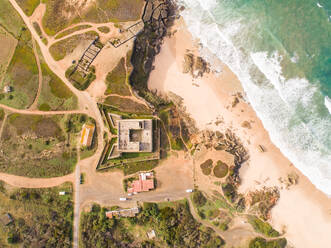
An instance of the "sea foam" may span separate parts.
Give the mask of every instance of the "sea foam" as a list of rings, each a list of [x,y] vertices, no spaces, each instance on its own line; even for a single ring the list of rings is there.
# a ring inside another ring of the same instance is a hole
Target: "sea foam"
[[[207,9],[201,5],[205,0],[181,0],[186,7],[182,14],[192,35],[221,60],[228,65],[240,80],[250,102],[264,126],[269,133],[272,141],[283,153],[303,174],[307,176],[316,187],[331,196],[331,133],[331,116],[321,116],[321,111],[330,111],[331,105],[330,99],[323,96],[317,87],[304,78],[297,78],[285,79],[281,64],[283,57],[276,52],[272,54],[266,51],[247,52],[243,46],[246,41],[245,34],[249,29],[239,17],[235,20],[219,23],[215,12],[215,7]]]
[[[325,105],[327,108],[330,114],[331,114],[331,100],[327,95],[325,98]]]

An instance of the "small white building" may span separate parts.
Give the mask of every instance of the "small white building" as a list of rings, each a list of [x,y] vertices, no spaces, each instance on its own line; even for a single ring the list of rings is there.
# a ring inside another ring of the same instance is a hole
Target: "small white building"
[[[4,87],[4,92],[7,93],[12,92],[12,87],[8,85]]]

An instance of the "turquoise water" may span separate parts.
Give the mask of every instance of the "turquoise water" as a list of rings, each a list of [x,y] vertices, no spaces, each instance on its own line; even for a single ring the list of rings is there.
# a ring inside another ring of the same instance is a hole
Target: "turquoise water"
[[[193,36],[200,39],[201,43],[230,67],[237,75],[242,83],[248,98],[269,133],[272,140],[293,163],[300,170],[321,190],[331,196],[331,44],[331,0],[189,0],[179,1],[186,7],[182,14]]]

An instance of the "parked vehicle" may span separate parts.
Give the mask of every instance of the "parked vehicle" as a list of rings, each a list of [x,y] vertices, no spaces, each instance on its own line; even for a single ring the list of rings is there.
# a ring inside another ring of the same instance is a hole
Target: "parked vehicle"
[[[118,199],[121,201],[127,201],[127,198],[122,197]]]
[[[191,193],[195,190],[191,189],[187,189],[186,191],[187,193]]]

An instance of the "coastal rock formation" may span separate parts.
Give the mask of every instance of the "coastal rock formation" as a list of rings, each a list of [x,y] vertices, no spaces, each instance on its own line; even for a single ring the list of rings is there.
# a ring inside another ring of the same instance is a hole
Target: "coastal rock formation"
[[[133,70],[130,76],[130,83],[135,91],[137,91],[138,95],[144,98],[156,107],[165,103],[165,100],[161,99],[157,96],[148,90],[147,83],[150,73],[152,70],[155,57],[160,51],[163,39],[167,34],[167,30],[173,23],[176,13],[176,7],[171,0],[147,0],[146,3],[142,18],[144,22],[144,29],[138,34],[134,43],[133,53],[131,59]]]

